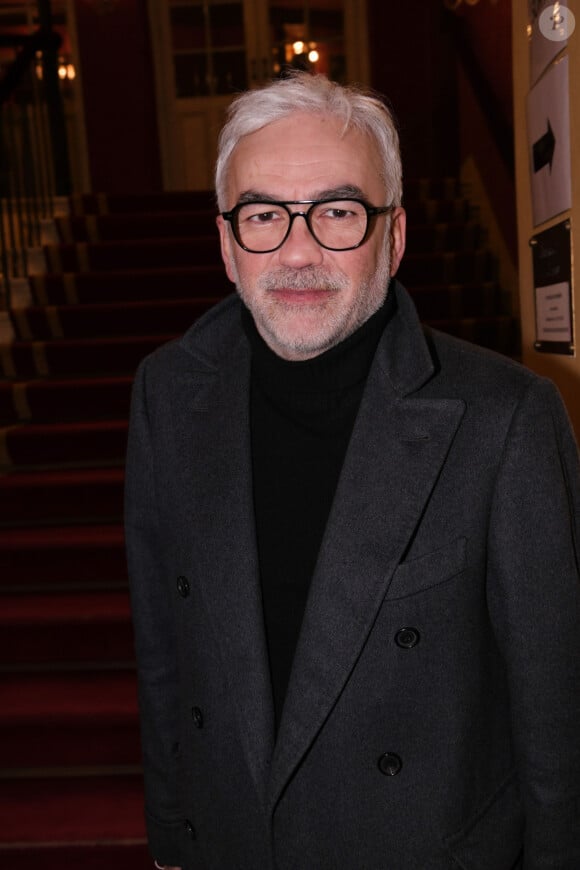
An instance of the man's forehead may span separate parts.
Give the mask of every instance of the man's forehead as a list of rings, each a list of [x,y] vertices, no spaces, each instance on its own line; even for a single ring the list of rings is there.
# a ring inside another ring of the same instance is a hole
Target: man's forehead
[[[343,135],[343,125],[338,119],[324,116],[320,118],[309,113],[296,113],[287,118],[275,121],[240,139],[232,154],[230,169],[230,181],[235,188],[236,198],[247,191],[281,195],[286,198],[322,198],[319,194],[345,188],[347,196],[362,193],[382,173],[380,156],[374,140],[367,134],[362,133],[354,128]],[[299,186],[303,192],[295,196],[287,188]]]

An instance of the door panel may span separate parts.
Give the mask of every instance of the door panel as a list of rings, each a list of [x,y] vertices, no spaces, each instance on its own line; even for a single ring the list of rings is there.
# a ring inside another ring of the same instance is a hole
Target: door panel
[[[155,59],[159,123],[165,187],[169,189],[211,187],[217,140],[227,106],[235,93],[261,84],[282,73],[289,67],[324,73],[337,81],[368,82],[365,2],[359,0],[186,0],[148,0]]]

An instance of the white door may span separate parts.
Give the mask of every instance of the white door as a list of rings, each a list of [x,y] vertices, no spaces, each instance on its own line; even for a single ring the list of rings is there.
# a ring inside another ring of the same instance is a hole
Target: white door
[[[212,187],[217,138],[228,106],[235,93],[260,84],[281,73],[285,66],[297,66],[325,73],[335,80],[368,83],[368,54],[366,46],[366,0],[207,0],[148,0],[156,72],[157,102],[165,189],[207,189]]]

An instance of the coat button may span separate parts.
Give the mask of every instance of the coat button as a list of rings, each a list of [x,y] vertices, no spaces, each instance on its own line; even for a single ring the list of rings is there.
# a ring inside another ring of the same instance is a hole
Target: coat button
[[[405,627],[398,631],[395,637],[395,642],[397,646],[403,649],[411,649],[419,643],[420,639],[420,635],[417,629],[410,627]]]
[[[179,576],[177,579],[177,589],[179,594],[183,599],[189,596],[190,590],[190,586],[189,582],[185,576]]]
[[[196,728],[201,729],[203,726],[203,715],[202,711],[199,707],[195,706],[192,709],[191,713],[194,724]]]
[[[402,766],[402,761],[400,757],[394,753],[387,752],[378,759],[378,765],[380,772],[387,776],[395,776],[400,773]]]
[[[192,840],[196,840],[196,833],[195,829],[193,825],[189,820],[185,820],[185,828],[187,833]]]

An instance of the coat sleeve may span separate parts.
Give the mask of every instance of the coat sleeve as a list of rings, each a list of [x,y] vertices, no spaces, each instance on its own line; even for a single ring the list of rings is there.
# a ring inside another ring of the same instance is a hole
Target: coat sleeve
[[[133,390],[126,470],[125,501],[125,531],[138,673],[142,752],[145,786],[145,808],[149,845],[152,853],[160,864],[180,865],[184,862],[181,850],[184,826],[178,798],[178,761],[179,751],[178,720],[177,662],[171,602],[163,562],[164,543],[162,530],[159,525],[156,498],[155,457],[146,397],[146,361],[138,371]]]
[[[510,687],[512,727],[521,793],[525,811],[524,870],[577,870],[580,866],[580,589],[577,545],[579,540],[580,482],[577,449],[563,405],[553,385],[538,378],[528,389],[513,417],[497,481],[489,531],[488,597],[491,616],[507,667]]]

